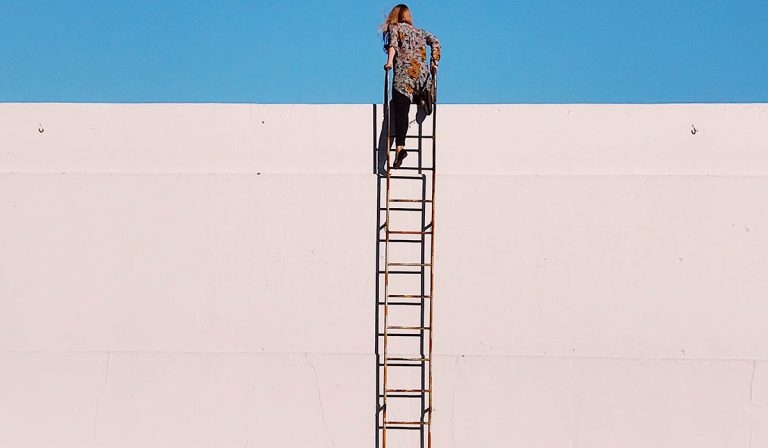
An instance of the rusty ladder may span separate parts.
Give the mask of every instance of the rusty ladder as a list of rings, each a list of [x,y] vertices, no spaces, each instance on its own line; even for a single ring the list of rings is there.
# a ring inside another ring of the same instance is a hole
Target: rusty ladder
[[[377,170],[377,150],[386,142],[386,176],[377,174],[376,287],[375,337],[376,369],[376,448],[400,448],[411,447],[432,448],[432,354],[434,303],[434,270],[436,118],[437,106],[432,107],[430,135],[424,135],[424,120],[418,122],[418,134],[406,136],[406,150],[417,157],[406,158],[400,168],[393,169],[390,155],[396,151],[392,148],[389,104],[390,92],[390,77],[388,69],[385,74],[383,121],[381,129],[377,130],[377,104],[373,105],[374,174]]]

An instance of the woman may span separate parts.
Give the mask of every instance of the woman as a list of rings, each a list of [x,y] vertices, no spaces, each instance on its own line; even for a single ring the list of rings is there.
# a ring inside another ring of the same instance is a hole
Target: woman
[[[388,55],[384,69],[388,70],[394,67],[393,92],[390,107],[394,122],[396,149],[394,168],[399,168],[407,154],[404,150],[406,133],[408,126],[408,114],[410,105],[414,99],[414,93],[420,91],[429,81],[429,71],[435,76],[440,58],[440,44],[437,38],[427,31],[414,27],[410,10],[405,4],[399,4],[392,9],[381,28],[383,33],[384,47]],[[427,69],[426,45],[431,47],[430,70]]]

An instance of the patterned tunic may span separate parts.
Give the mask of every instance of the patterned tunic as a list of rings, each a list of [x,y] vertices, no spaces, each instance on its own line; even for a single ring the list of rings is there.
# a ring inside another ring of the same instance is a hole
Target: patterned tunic
[[[398,23],[390,26],[385,37],[385,49],[393,46],[396,50],[394,62],[394,89],[405,95],[413,102],[413,93],[426,84],[429,78],[429,70],[427,66],[426,44],[431,47],[431,65],[437,67],[441,54],[441,48],[439,40],[433,35],[426,31],[405,23]]]

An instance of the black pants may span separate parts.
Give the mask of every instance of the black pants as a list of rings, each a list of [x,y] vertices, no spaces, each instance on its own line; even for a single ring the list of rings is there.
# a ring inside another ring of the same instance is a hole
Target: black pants
[[[411,101],[407,96],[398,91],[393,89],[393,95],[390,104],[392,121],[394,125],[395,140],[396,146],[404,146],[409,121],[408,117]]]

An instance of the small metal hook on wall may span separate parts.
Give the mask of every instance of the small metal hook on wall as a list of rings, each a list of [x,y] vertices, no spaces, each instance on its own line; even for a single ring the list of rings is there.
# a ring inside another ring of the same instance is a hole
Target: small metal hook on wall
[[[39,133],[43,133],[44,131],[44,129],[41,123],[39,123],[39,125],[38,129]]]
[[[698,131],[695,127],[696,126],[692,124],[692,128],[691,133],[692,135],[696,135]]]

